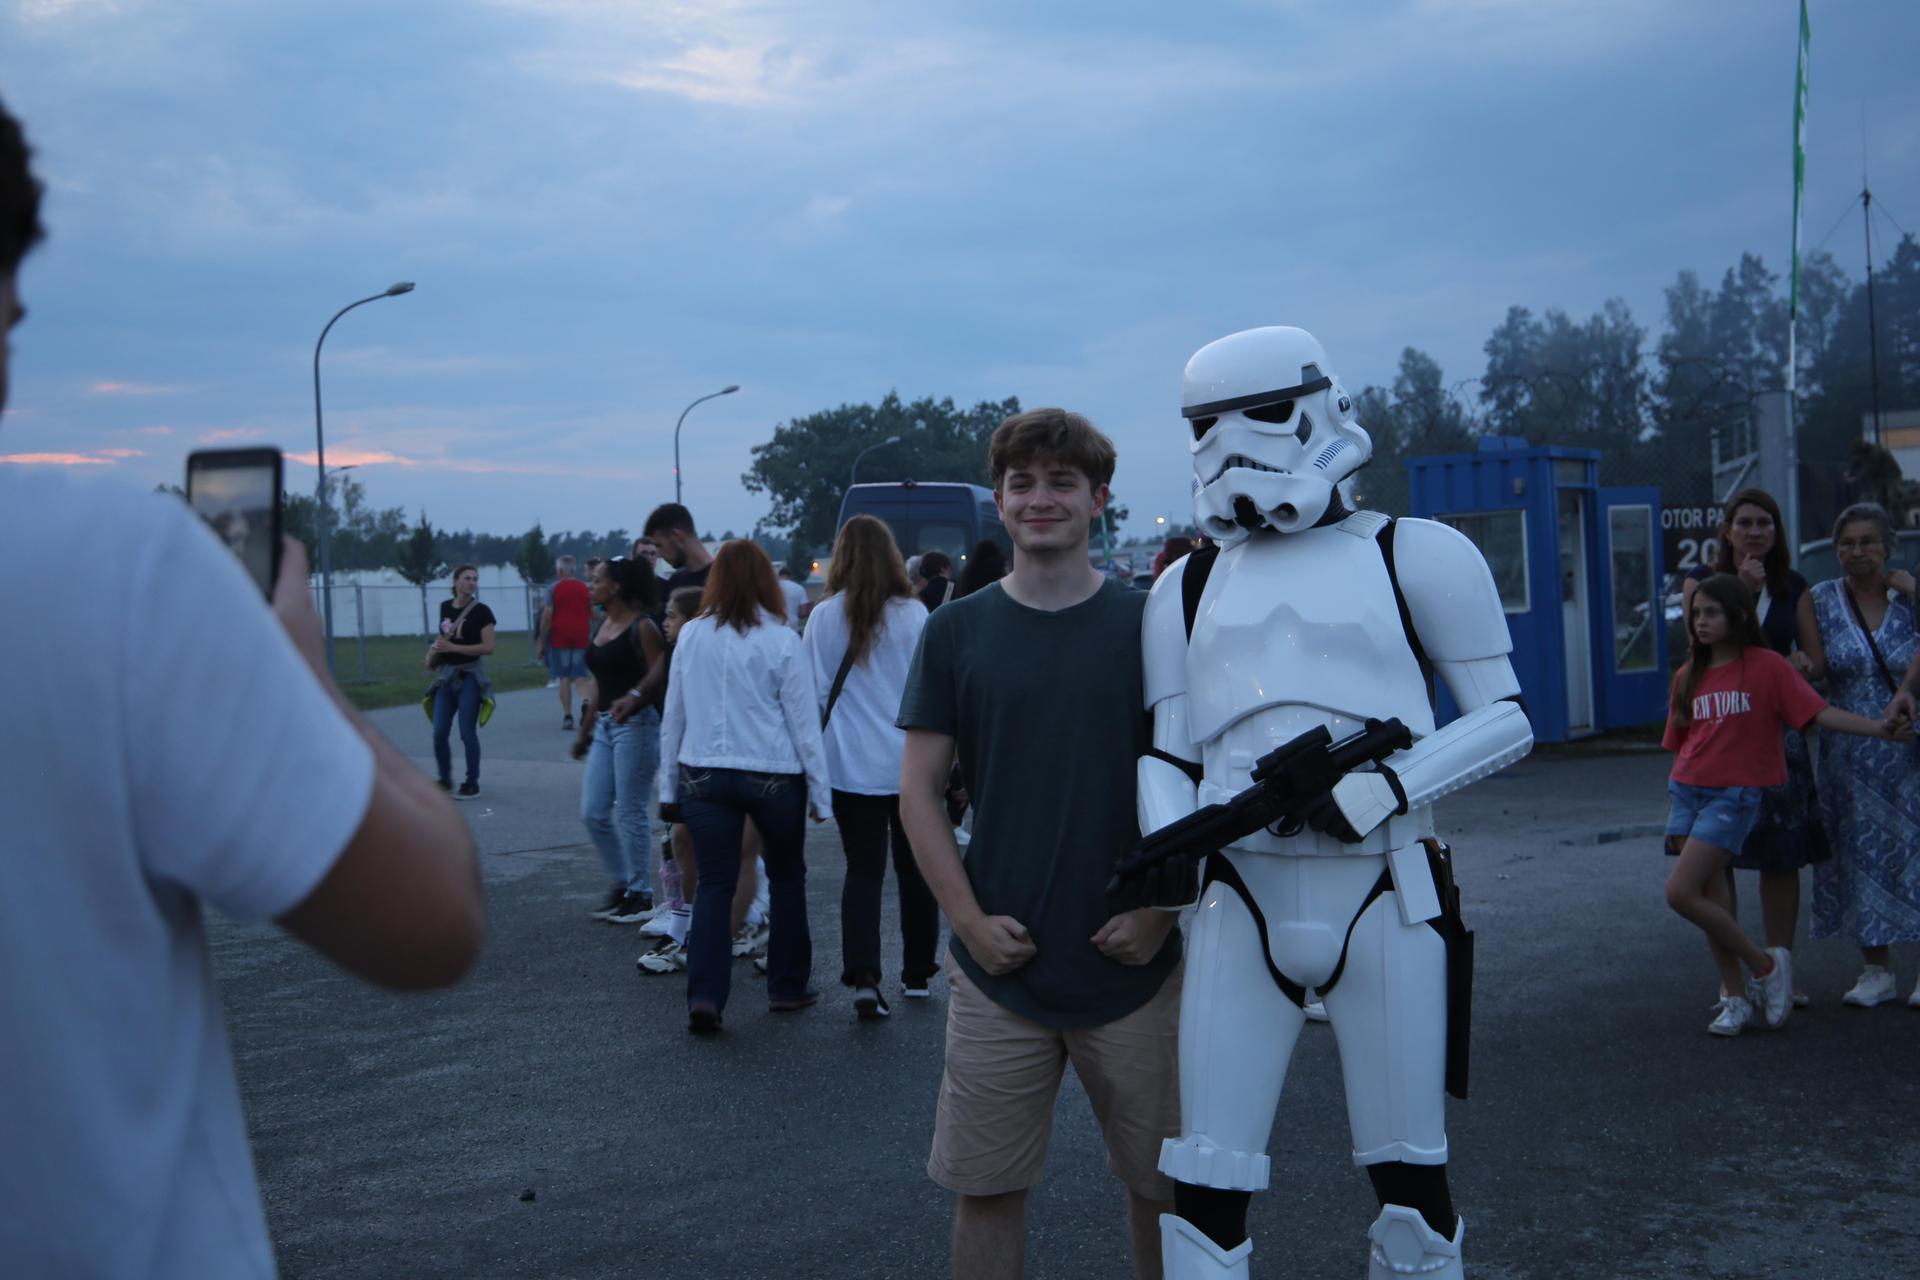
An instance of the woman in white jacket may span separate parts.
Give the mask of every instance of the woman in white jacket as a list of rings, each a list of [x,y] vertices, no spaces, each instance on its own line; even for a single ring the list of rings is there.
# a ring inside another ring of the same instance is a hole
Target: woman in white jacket
[[[723,544],[712,563],[699,614],[679,631],[661,727],[660,803],[677,804],[693,840],[698,879],[687,951],[689,1030],[700,1033],[719,1031],[730,986],[732,951],[729,915],[738,878],[743,824],[750,816],[762,835],[770,896],[769,1005],[776,1012],[801,1010],[817,1002],[820,994],[810,986],[811,946],[806,913],[804,846],[806,816],[822,823],[832,800],[813,681],[798,636],[785,625],[785,602],[771,563],[751,541]]]
[[[908,997],[925,997],[935,970],[940,928],[938,904],[919,872],[899,815],[899,776],[905,735],[895,724],[907,676],[928,612],[913,592],[900,553],[886,524],[871,516],[855,516],[843,527],[834,547],[825,598],[811,611],[804,640],[822,710],[833,806],[848,864],[842,894],[842,983],[853,990],[855,1011],[863,1019],[885,1018],[890,1010],[881,991],[880,913],[889,845],[897,877],[903,946],[902,987]]]

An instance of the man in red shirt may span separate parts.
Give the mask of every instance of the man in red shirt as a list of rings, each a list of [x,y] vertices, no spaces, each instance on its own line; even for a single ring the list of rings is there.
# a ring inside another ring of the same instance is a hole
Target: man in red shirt
[[[590,641],[591,609],[589,588],[574,575],[575,559],[569,555],[560,557],[555,564],[559,577],[548,591],[539,621],[539,645],[544,650],[550,674],[557,683],[559,700],[563,710],[563,730],[574,730],[573,697],[575,682],[580,682],[583,696],[588,673],[584,654]]]

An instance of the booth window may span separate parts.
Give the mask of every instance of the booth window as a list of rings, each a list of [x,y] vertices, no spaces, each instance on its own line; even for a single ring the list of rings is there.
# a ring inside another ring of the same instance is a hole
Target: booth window
[[[1656,626],[1665,624],[1655,615],[1657,592],[1653,554],[1653,517],[1650,505],[1617,505],[1608,509],[1609,549],[1612,583],[1612,618],[1615,670],[1622,673],[1649,671],[1657,667]]]
[[[1505,612],[1509,614],[1527,613],[1531,610],[1527,565],[1527,545],[1524,510],[1513,510],[1440,515],[1437,520],[1456,529],[1474,543],[1489,566]]]

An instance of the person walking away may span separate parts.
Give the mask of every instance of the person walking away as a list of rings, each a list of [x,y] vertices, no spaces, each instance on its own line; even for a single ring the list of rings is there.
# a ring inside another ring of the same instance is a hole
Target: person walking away
[[[1750,488],[1736,493],[1726,504],[1714,567],[1688,576],[1682,583],[1683,617],[1700,582],[1715,572],[1737,575],[1754,595],[1761,634],[1768,647],[1794,663],[1805,674],[1823,663],[1821,644],[1806,580],[1790,568],[1779,505],[1765,490]],[[1724,903],[1730,915],[1738,917],[1738,896],[1732,870],[1757,870],[1765,944],[1792,952],[1801,904],[1801,868],[1826,859],[1830,853],[1821,822],[1808,740],[1797,728],[1787,727],[1784,738],[1787,779],[1781,786],[1766,788],[1753,829],[1731,861]],[[1808,1003],[1807,995],[1797,989],[1792,996],[1796,1009]],[[1738,992],[1720,991],[1721,999]]]
[[[1896,734],[1887,724],[1827,705],[1788,661],[1766,646],[1759,629],[1753,597],[1739,577],[1717,574],[1696,588],[1687,622],[1692,640],[1689,662],[1676,673],[1663,746],[1678,753],[1669,784],[1668,839],[1683,841],[1665,890],[1669,907],[1706,933],[1727,995],[1708,1029],[1714,1035],[1735,1036],[1755,1021],[1772,1030],[1783,1026],[1791,1012],[1791,953],[1783,947],[1761,948],[1724,906],[1724,872],[1758,817],[1762,789],[1787,781],[1781,728],[1820,728],[1890,741]]]
[[[1041,1179],[1057,1088],[1068,1062],[1084,1085],[1105,1138],[1110,1167],[1124,1185],[1135,1276],[1160,1277],[1159,1215],[1171,1211],[1172,1183],[1158,1169],[1161,1142],[1179,1133],[1176,1060],[1181,948],[1175,913],[1144,909],[1109,916],[1105,888],[1119,861],[1137,842],[1136,763],[1149,744],[1140,708],[1144,681],[1140,634],[1146,595],[1104,577],[1089,563],[1089,530],[1106,505],[1116,454],[1087,418],[1054,407],[1011,416],[992,434],[988,462],[997,505],[1014,544],[1014,569],[1004,579],[929,615],[897,719],[907,736],[900,777],[902,821],[921,869],[950,923],[946,1056],[927,1173],[955,1196],[951,1273],[969,1280],[1000,1280],[1023,1273],[1027,1192]],[[943,802],[956,752],[975,808],[973,835],[963,863]]]
[[[789,625],[797,632],[804,632],[804,623],[811,610],[811,605],[806,588],[796,577],[792,567],[784,563],[778,567],[779,585],[787,604]]]
[[[555,681],[563,714],[563,730],[574,730],[574,693],[577,681],[583,696],[588,673],[584,658],[593,621],[588,585],[574,576],[575,558],[565,554],[555,562],[559,577],[549,589],[539,624],[539,643],[546,656],[550,674]]]
[[[975,545],[959,578],[955,598],[968,596],[1005,576],[1007,567],[1004,555],[998,544],[990,539],[983,539]]]
[[[1891,946],[1920,940],[1920,753],[1885,742],[1846,739],[1822,742],[1819,754],[1820,802],[1834,857],[1814,870],[1811,937],[1848,937],[1862,952],[1863,972],[1842,1000],[1855,1007],[1870,1007],[1899,998]],[[1912,574],[1887,568],[1895,541],[1891,520],[1877,504],[1858,504],[1843,511],[1836,523],[1833,542],[1842,577],[1812,587],[1813,608],[1824,649],[1824,674],[1832,703],[1861,715],[1884,714],[1911,729],[1911,697],[1903,702],[1899,690],[1920,671]],[[1907,1003],[1920,1009],[1919,983]]]
[[[936,549],[925,552],[920,558],[920,574],[926,584],[919,590],[918,595],[926,610],[930,612],[953,599],[955,595],[955,584],[951,578],[952,564],[947,554]]]
[[[698,874],[687,960],[689,1030],[699,1034],[719,1031],[730,988],[733,897],[741,874],[743,827],[750,817],[762,835],[769,888],[771,925],[768,949],[768,1006],[775,1012],[799,1011],[818,1002],[819,993],[810,986],[811,952],[805,896],[804,827],[809,811],[815,822],[824,821],[832,798],[813,685],[799,637],[784,625],[785,603],[770,561],[755,544],[740,539],[723,544],[713,563],[699,615],[680,629],[663,720],[659,793],[663,804],[678,803],[692,839]]]
[[[865,1021],[887,1017],[891,1009],[882,991],[881,906],[889,849],[896,874],[902,939],[901,992],[910,998],[926,998],[935,971],[940,928],[938,905],[919,871],[899,813],[900,767],[906,735],[895,724],[911,661],[929,614],[912,592],[899,551],[886,524],[871,515],[857,515],[842,528],[834,545],[825,596],[813,610],[803,639],[821,709],[828,772],[833,781],[832,804],[847,862],[842,891],[842,984],[852,990],[856,1015]]]
[[[0,1271],[12,1277],[270,1278],[275,1266],[205,924],[215,910],[250,925],[270,922],[360,980],[403,991],[452,986],[472,966],[484,937],[484,905],[472,839],[453,805],[343,697],[328,672],[302,545],[287,538],[270,602],[216,536],[177,499],[64,475],[70,468],[0,467],[0,593],[67,618],[93,615],[111,599],[119,625],[0,628],[0,661],[9,672],[85,671],[83,681],[10,678],[0,686],[0,923]],[[0,335],[22,322],[18,268],[40,234],[39,193],[18,123],[0,107]],[[0,411],[7,401],[8,344],[0,340]],[[330,1005],[333,1016],[353,1020],[352,998]]]
[[[478,732],[480,706],[492,697],[482,659],[494,651],[496,617],[487,605],[477,600],[478,568],[463,564],[453,571],[453,595],[440,606],[439,634],[431,645],[429,661],[437,675],[430,689],[433,700],[433,741],[439,787],[452,790],[450,732],[457,714],[464,752],[465,777],[456,794],[461,801],[477,797],[481,753]]]
[[[595,693],[594,717],[582,723],[572,754],[587,761],[581,800],[582,819],[612,883],[606,902],[592,915],[612,923],[640,923],[651,917],[654,905],[648,875],[651,841],[649,810],[659,759],[659,717],[642,687],[649,672],[665,663],[664,639],[650,616],[657,604],[658,580],[643,562],[615,559],[598,565],[590,586],[592,599],[605,615],[584,656]]]

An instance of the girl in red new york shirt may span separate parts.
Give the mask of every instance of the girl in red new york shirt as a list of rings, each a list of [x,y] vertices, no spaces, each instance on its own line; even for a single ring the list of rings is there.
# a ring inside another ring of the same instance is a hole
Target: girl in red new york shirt
[[[1762,950],[1727,908],[1725,871],[1757,818],[1763,789],[1786,781],[1782,728],[1810,726],[1880,738],[1911,737],[1911,733],[1826,705],[1788,661],[1764,645],[1750,588],[1734,575],[1717,575],[1698,586],[1687,618],[1692,640],[1690,661],[1677,673],[1663,746],[1678,753],[1669,783],[1672,801],[1667,830],[1669,842],[1683,842],[1665,891],[1670,907],[1706,934],[1727,995],[1708,1031],[1732,1037],[1754,1020],[1779,1028],[1791,1011],[1791,954],[1784,946]]]

